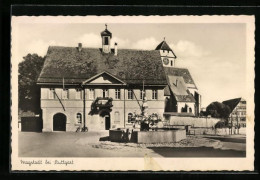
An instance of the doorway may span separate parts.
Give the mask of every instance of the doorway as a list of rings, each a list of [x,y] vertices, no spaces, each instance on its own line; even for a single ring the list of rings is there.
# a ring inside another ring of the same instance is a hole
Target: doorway
[[[66,115],[65,115],[62,113],[58,113],[54,115],[53,118],[53,131],[66,131]]]
[[[103,110],[100,114],[101,117],[104,118],[105,124],[105,130],[109,130],[111,125],[110,114],[108,111]]]
[[[110,129],[110,116],[105,116],[105,129],[108,130]]]

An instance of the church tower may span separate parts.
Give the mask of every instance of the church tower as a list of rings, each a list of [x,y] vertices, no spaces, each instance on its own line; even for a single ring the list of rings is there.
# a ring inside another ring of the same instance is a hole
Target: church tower
[[[107,24],[105,24],[106,28],[105,30],[101,32],[102,44],[102,52],[105,53],[109,53],[111,52],[111,48],[110,44],[111,42],[112,34],[111,32],[107,30]]]
[[[164,40],[157,46],[155,50],[159,50],[160,52],[162,62],[164,67],[176,67],[176,62],[175,62],[177,57],[176,56],[173,51],[166,42],[164,37]]]

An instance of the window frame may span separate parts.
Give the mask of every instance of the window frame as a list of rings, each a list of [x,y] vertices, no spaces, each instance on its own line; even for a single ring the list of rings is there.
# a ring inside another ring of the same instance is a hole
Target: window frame
[[[109,45],[109,40],[108,36],[105,36],[104,39],[104,45]]]
[[[49,88],[48,99],[55,99],[55,91],[54,93],[55,89],[53,88]],[[52,94],[52,98],[51,96]]]
[[[82,124],[82,114],[81,113],[77,113],[76,116],[76,121],[77,119],[76,123],[78,124]],[[79,123],[78,114],[80,117],[80,121]]]
[[[114,113],[115,117],[114,124],[120,124],[120,113],[121,112],[117,111]]]
[[[131,113],[126,114],[128,115],[127,122],[130,123],[132,122],[133,113],[129,112]],[[128,117],[132,116],[131,117],[131,118]]]
[[[117,100],[121,99],[121,89],[115,89],[115,99],[119,99]]]
[[[143,100],[144,98],[145,93],[146,95],[146,90],[143,91],[143,89],[140,89],[140,99]]]
[[[108,89],[102,89],[102,97],[104,98],[108,98],[109,97],[109,93]]]
[[[76,92],[75,99],[82,99],[82,90],[78,88],[77,87]],[[78,96],[79,94],[79,98]]]
[[[127,92],[127,98],[128,100],[133,100],[133,89],[128,89],[128,92]],[[131,96],[131,98],[129,98]],[[131,95],[129,96],[129,95]],[[131,93],[130,92],[131,92]]]
[[[90,90],[89,88],[89,99],[91,100],[95,99],[95,89],[91,88]]]
[[[158,90],[157,89],[153,89],[152,92],[152,100],[158,100]]]
[[[69,98],[69,89],[62,89],[62,99],[70,99]],[[67,98],[64,98],[64,92],[67,92],[66,97]]]

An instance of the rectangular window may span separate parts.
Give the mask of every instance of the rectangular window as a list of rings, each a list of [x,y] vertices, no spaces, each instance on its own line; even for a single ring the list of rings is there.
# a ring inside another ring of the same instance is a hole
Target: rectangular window
[[[108,96],[108,89],[103,89],[103,98],[109,97]]]
[[[62,99],[69,99],[69,90],[67,89],[63,89],[62,94]]]
[[[144,90],[140,90],[140,99],[143,100],[145,94],[145,90],[143,91]]]
[[[134,90],[130,89],[128,91],[128,99],[133,99],[133,91]]]
[[[120,121],[119,112],[115,112],[115,119],[114,124],[120,124]]]
[[[171,59],[171,66],[173,66],[173,61]]]
[[[50,88],[49,91],[49,99],[54,99],[55,95],[54,92],[55,94],[54,90],[55,92],[54,88]]]
[[[120,99],[121,97],[120,89],[115,89],[115,99]]]
[[[105,39],[104,45],[108,45],[109,44],[108,41],[108,37],[104,37]]]
[[[82,93],[81,89],[76,89],[76,99],[82,99]]]
[[[95,97],[95,93],[94,89],[89,89],[89,99],[94,99]]]
[[[152,99],[158,99],[158,91],[156,90],[152,90]]]

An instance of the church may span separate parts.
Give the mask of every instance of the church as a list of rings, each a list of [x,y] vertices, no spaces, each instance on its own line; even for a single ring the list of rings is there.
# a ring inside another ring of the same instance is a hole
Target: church
[[[201,96],[195,83],[188,69],[176,67],[176,55],[164,39],[154,50],[143,50],[121,49],[118,43],[111,44],[112,34],[106,27],[101,33],[100,44],[100,48],[87,48],[81,43],[74,47],[49,46],[44,65],[37,82],[41,89],[41,105],[43,124],[42,132],[59,131],[76,131],[78,127],[86,127],[90,130],[107,130],[113,128],[123,128],[130,124],[133,114],[140,114],[143,100],[145,95],[147,100],[148,110],[148,114],[157,113],[162,117],[183,115],[188,116],[198,116],[201,104]]]

